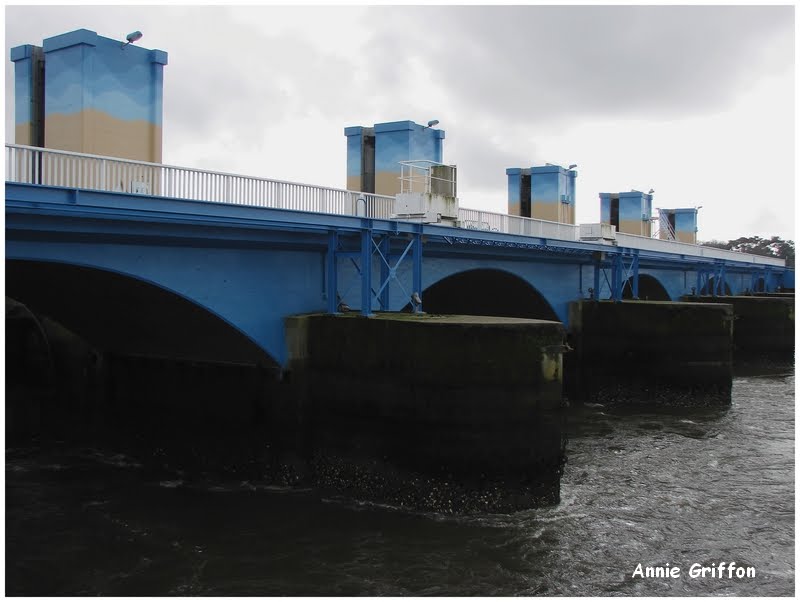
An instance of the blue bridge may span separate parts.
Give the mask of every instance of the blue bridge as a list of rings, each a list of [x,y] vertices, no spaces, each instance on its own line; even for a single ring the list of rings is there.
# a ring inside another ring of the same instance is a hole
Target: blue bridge
[[[381,311],[421,311],[447,313],[487,313],[568,321],[568,303],[585,298],[672,300],[694,293],[724,295],[794,286],[794,276],[782,260],[645,237],[603,231],[602,225],[578,226],[461,208],[456,226],[392,219],[395,198],[343,190],[15,145],[6,145],[6,294],[52,317],[104,349],[117,352],[238,363],[270,363],[281,368],[287,361],[283,319],[301,313],[351,311],[367,315]]]

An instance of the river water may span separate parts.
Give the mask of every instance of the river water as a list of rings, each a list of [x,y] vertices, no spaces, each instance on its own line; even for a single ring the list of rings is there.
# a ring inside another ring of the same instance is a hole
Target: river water
[[[181,474],[155,473],[115,449],[62,444],[6,449],[6,594],[11,595],[485,595],[742,595],[789,596],[795,593],[794,367],[780,374],[735,378],[731,408],[650,413],[593,407],[570,410],[568,453],[559,506],[504,515],[449,516],[417,513],[357,501],[325,497],[312,490],[274,488],[250,481],[188,478]],[[754,569],[755,577],[691,577],[691,565],[718,566],[721,562]],[[638,564],[646,567],[680,567],[678,577],[633,577]]]

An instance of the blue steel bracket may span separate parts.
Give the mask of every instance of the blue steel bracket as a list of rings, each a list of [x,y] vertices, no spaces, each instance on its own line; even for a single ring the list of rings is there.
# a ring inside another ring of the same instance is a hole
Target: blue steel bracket
[[[725,263],[721,260],[708,267],[697,267],[697,283],[696,294],[700,295],[704,293],[714,297],[725,295],[725,275],[726,277]]]
[[[373,243],[371,227],[365,227],[361,233],[361,268],[360,272],[361,278],[361,315],[368,317],[372,315],[372,300],[373,294],[371,281],[372,277],[372,251]]]
[[[770,292],[770,282],[772,274],[772,270],[771,266],[765,266],[767,267],[756,268],[752,270],[750,275],[751,277],[750,290],[753,292]],[[782,283],[783,273],[778,273],[777,275],[779,282],[778,284]],[[763,280],[763,291],[759,291],[759,280]]]
[[[332,255],[349,257],[360,277],[361,287],[361,315],[372,316],[373,299],[377,300],[379,306],[382,311],[389,311],[390,299],[389,292],[392,281],[402,290],[405,297],[412,305],[414,313],[420,313],[422,309],[421,297],[422,243],[423,245],[421,224],[412,234],[399,232],[395,234],[391,232],[376,236],[370,228],[364,228],[361,233],[361,239],[359,255],[360,261],[356,262],[353,252],[339,252]],[[412,290],[410,294],[398,277],[398,269],[410,254],[412,263]],[[372,285],[372,264],[375,253],[380,259],[380,283],[377,291]],[[404,246],[399,258],[393,262],[394,257],[390,256],[392,239],[401,239]],[[331,255],[330,248],[334,244],[329,238],[329,263]],[[330,290],[332,279],[329,275],[328,284]],[[333,272],[336,269],[329,266],[329,271]],[[331,303],[329,299],[328,307],[331,312]],[[338,299],[338,293],[333,296]]]
[[[337,255],[339,243],[337,231],[331,230],[328,235],[328,245],[326,257],[326,286],[327,312],[332,314],[339,312],[338,285],[338,266]]]
[[[771,288],[770,284],[771,280],[772,272],[772,267],[768,266],[764,269],[764,292],[775,292]]]
[[[422,291],[422,268],[423,246],[423,227],[420,223],[416,228],[416,232],[412,235],[414,244],[413,254],[412,258],[413,264],[413,270],[412,279],[414,292],[412,294],[412,304],[414,313],[422,313],[422,309],[423,301],[421,297]]]
[[[626,249],[625,251],[616,255],[616,259],[614,266],[616,274],[614,292],[614,300],[619,303],[624,295],[625,288],[629,286],[631,289],[632,299],[639,299],[639,253],[638,249]]]
[[[406,237],[402,238],[403,242],[408,241],[396,262],[392,264],[390,260],[391,239],[396,238],[389,233],[380,238],[380,243],[372,242],[374,248],[372,252],[377,252],[381,260],[381,282],[378,290],[375,294],[384,310],[389,310],[389,285],[393,280],[403,292],[405,298],[411,302],[414,313],[422,312],[420,294],[421,288],[422,246],[421,227],[420,230],[412,234],[409,241]],[[411,250],[412,264],[412,291],[410,295],[397,276],[398,269],[408,255]]]
[[[608,298],[616,302],[621,302],[626,287],[630,286],[633,298],[638,300],[639,284],[639,254],[637,249],[621,249],[608,257],[605,252],[599,252],[594,261],[594,284],[590,298],[596,300],[602,299],[603,284],[607,290]]]

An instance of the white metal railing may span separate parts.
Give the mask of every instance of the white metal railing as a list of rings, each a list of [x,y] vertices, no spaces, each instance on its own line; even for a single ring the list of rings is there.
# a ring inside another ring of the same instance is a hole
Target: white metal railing
[[[182,199],[375,218],[388,220],[394,212],[395,197],[247,176],[235,175],[167,165],[12,144],[6,144],[5,165],[6,181],[11,182],[144,194]],[[462,228],[569,241],[579,241],[579,226],[479,210],[459,208],[459,220]],[[669,240],[617,233],[617,244],[624,247],[769,265],[784,266],[786,260],[736,252]]]
[[[462,228],[490,231],[511,234],[549,238],[561,240],[574,241],[579,240],[579,226],[518,216],[490,212],[479,210],[459,208],[459,219]]]
[[[765,265],[785,266],[785,259],[748,254],[739,252],[668,240],[657,239],[617,232],[617,244],[621,246],[646,250],[703,257],[715,259],[721,259]]]
[[[109,191],[145,194],[192,200],[347,215],[361,215],[374,218],[389,218],[393,211],[394,197],[317,186],[248,176],[235,175],[173,166],[34,147],[6,144],[6,181]]]

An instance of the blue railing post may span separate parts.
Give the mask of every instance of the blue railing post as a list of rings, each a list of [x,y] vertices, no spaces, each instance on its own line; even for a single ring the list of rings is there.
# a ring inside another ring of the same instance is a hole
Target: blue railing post
[[[372,315],[372,249],[372,230],[368,220],[363,220],[362,219],[363,227],[361,234],[361,313],[364,317]]]
[[[326,283],[327,305],[327,309],[328,313],[338,313],[338,298],[337,263],[338,233],[334,230],[330,230],[328,238],[328,247],[326,261],[326,271],[327,279]]]

